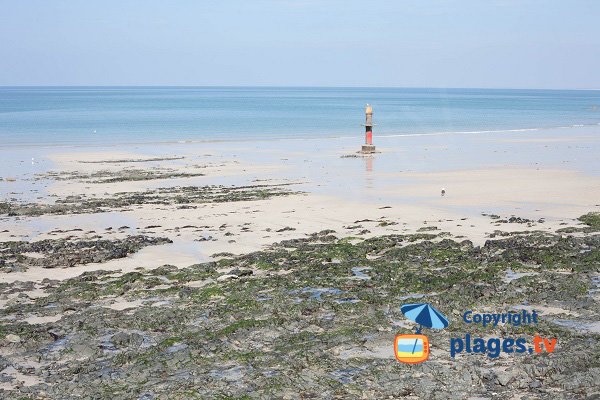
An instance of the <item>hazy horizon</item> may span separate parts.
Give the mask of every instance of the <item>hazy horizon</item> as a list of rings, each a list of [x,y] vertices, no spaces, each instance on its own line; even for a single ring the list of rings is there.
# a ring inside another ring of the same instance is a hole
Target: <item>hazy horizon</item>
[[[234,88],[289,89],[345,89],[413,89],[436,90],[523,90],[546,91],[600,91],[600,88],[540,88],[518,87],[436,87],[414,86],[316,86],[286,85],[143,85],[138,85],[0,85],[0,88]]]

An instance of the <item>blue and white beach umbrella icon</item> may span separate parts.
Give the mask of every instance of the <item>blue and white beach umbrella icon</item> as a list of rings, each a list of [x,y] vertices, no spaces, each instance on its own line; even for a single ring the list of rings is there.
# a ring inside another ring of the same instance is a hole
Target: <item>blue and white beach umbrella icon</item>
[[[441,329],[446,328],[449,324],[448,319],[431,305],[424,303],[419,303],[415,304],[404,304],[401,308],[402,313],[409,319],[419,324],[416,334],[420,334],[422,327]]]

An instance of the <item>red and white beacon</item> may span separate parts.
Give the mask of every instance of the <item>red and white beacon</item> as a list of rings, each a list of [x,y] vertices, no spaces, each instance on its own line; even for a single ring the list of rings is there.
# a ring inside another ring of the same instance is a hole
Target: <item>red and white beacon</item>
[[[372,130],[373,124],[372,119],[373,111],[371,105],[367,104],[365,110],[366,121],[365,124],[365,143],[362,147],[361,153],[375,153],[375,147],[373,144],[373,135]]]

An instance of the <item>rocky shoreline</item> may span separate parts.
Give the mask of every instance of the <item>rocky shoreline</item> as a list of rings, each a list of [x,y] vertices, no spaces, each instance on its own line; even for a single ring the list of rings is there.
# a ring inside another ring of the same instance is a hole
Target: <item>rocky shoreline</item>
[[[200,186],[168,187],[135,192],[120,192],[108,197],[75,195],[54,199],[54,203],[26,203],[14,201],[8,201],[0,202],[0,216],[4,215],[9,217],[22,216],[38,216],[52,214],[63,215],[70,214],[95,213],[118,210],[135,205],[180,205],[262,200],[277,196],[283,196],[301,193],[286,190],[286,186],[292,185],[287,184],[265,185],[229,186],[218,185]]]
[[[27,266],[36,266],[48,268],[66,267],[91,263],[101,263],[113,259],[122,258],[139,250],[143,247],[173,242],[167,238],[154,238],[141,235],[136,235],[120,240],[112,240],[102,239],[98,236],[89,240],[47,239],[39,241],[29,242],[24,241],[0,242],[0,271],[6,273],[28,270]]]
[[[580,219],[587,224],[576,232],[512,232],[478,246],[443,232],[380,236],[371,238],[339,237],[333,230],[323,231],[304,238],[282,241],[265,250],[239,256],[222,255],[217,260],[180,269],[170,266],[122,274],[97,270],[66,281],[19,282],[0,285],[0,300],[4,301],[0,326],[0,395],[4,398],[110,398],[114,399],[265,398],[402,398],[455,399],[478,398],[513,399],[516,392],[524,399],[557,399],[592,398],[599,395],[600,361],[600,233],[599,214],[588,214]],[[431,359],[420,366],[403,365],[393,359],[392,344],[395,333],[412,333],[414,326],[401,315],[399,305],[425,297],[451,319],[448,330],[427,332],[433,345]],[[531,337],[536,334],[558,338],[558,349],[552,354],[511,355],[493,359],[477,353],[451,358],[448,351],[448,338],[468,333],[484,336]],[[467,327],[459,321],[462,310],[473,309],[506,312],[525,308],[542,310],[538,326]],[[84,244],[48,245],[36,250],[51,255],[49,260],[66,256]],[[11,255],[33,250],[24,243],[12,246]],[[125,239],[137,245],[148,245],[143,237]]]

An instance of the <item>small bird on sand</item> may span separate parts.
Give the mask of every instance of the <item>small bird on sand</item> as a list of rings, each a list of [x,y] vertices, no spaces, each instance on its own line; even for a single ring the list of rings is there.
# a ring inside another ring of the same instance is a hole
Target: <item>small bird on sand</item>
[[[445,188],[442,188],[441,191],[441,196],[445,196],[446,191]]]

